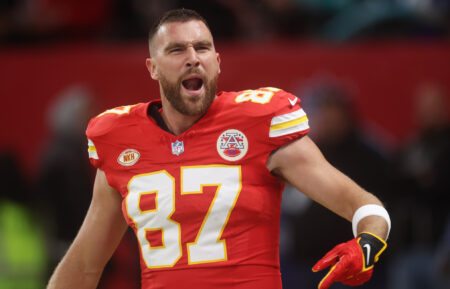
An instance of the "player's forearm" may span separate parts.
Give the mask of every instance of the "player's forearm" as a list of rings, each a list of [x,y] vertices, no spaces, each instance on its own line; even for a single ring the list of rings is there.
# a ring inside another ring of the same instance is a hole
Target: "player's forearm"
[[[386,240],[389,233],[390,222],[388,213],[384,208],[382,202],[374,195],[364,190],[349,178],[336,170],[337,179],[333,180],[335,193],[328,195],[329,199],[324,202],[327,207],[339,215],[352,222],[354,232],[355,236],[363,232],[368,232],[376,235]]]
[[[377,197],[361,188],[355,184],[351,184],[351,188],[348,189],[354,191],[345,198],[348,202],[341,202],[348,205],[346,211],[350,210],[350,214],[345,217],[352,222],[353,231],[356,236],[363,232],[368,232],[376,235],[386,240],[389,233],[390,221],[389,216],[382,203]]]
[[[105,262],[95,254],[100,251],[100,248],[90,246],[89,242],[82,240],[86,237],[80,233],[71,245],[69,249],[56,268],[50,279],[47,289],[73,289],[77,288],[86,289],[96,288],[104,268]],[[83,229],[79,231],[83,233]]]
[[[47,289],[75,289],[81,288],[85,289],[96,288],[102,273],[102,269],[89,269],[84,266],[80,261],[70,257],[72,255],[67,255],[59,264],[55,270],[48,284]]]

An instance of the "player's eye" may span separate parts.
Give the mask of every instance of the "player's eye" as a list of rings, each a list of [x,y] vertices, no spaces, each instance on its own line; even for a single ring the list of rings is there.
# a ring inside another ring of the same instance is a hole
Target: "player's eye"
[[[176,47],[171,49],[170,48],[169,53],[179,53],[183,51],[184,49],[181,47]]]
[[[209,49],[209,47],[205,45],[201,45],[203,46],[197,46],[196,49],[198,51],[202,51],[200,52],[204,51],[208,51]]]

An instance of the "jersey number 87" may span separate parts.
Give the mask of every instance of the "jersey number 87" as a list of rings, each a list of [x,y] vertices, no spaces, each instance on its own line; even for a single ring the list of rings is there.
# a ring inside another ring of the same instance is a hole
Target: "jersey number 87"
[[[149,268],[171,267],[175,265],[182,255],[181,233],[180,224],[170,218],[175,210],[175,179],[166,170],[134,176],[128,183],[128,193],[125,200],[127,214],[134,223],[137,231],[137,236],[145,264]],[[217,190],[198,232],[195,241],[191,243],[187,243],[188,263],[193,264],[226,261],[227,257],[226,241],[220,238],[241,191],[241,166],[230,166],[212,165],[209,166],[181,167],[181,195],[190,194],[202,194],[202,186],[217,186]],[[141,197],[147,194],[155,194],[155,209],[142,211],[140,204]],[[147,238],[147,231],[161,231],[162,244],[158,246],[151,246]]]

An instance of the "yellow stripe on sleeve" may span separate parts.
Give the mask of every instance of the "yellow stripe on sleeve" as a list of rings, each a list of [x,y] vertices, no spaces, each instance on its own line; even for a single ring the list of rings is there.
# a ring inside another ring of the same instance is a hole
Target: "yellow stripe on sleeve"
[[[89,139],[88,140],[88,150],[89,158],[95,159],[97,160],[99,159],[96,148],[93,142]]]
[[[269,133],[269,137],[277,137],[294,133],[304,131],[309,129],[308,120],[306,113],[301,108],[297,110],[283,115],[276,116],[272,118]]]
[[[285,128],[293,126],[304,122],[309,120],[308,119],[306,115],[300,118],[289,121],[282,123],[270,126],[270,130],[276,130]]]

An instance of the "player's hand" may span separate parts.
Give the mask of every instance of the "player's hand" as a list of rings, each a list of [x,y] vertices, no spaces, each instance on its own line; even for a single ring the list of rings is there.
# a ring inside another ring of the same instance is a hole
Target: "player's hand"
[[[319,284],[318,289],[326,289],[330,287],[333,282],[340,282],[347,285],[354,286],[361,285],[370,279],[372,275],[374,263],[378,261],[379,256],[385,249],[387,245],[385,241],[374,234],[368,233],[361,233],[358,237],[347,242],[338,245],[330,251],[320,260],[313,266],[312,270],[315,272],[319,271],[331,266],[329,271]]]

